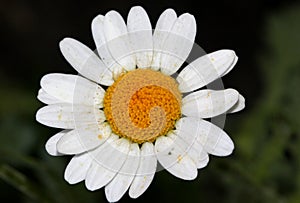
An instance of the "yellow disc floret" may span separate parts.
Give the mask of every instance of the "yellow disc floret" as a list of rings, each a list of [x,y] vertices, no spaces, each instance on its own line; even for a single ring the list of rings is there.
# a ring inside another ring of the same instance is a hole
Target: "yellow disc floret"
[[[159,72],[148,69],[139,69],[125,73],[120,76],[107,90],[104,99],[104,112],[109,123],[114,133],[122,137],[127,138],[136,143],[151,142],[155,141],[156,138],[167,133],[174,128],[175,122],[180,118],[181,114],[180,108],[181,104],[181,94],[178,89],[178,85],[174,79]]]

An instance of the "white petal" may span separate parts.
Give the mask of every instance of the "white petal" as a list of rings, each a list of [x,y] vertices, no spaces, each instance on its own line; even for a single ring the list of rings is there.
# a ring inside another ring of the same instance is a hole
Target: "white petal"
[[[172,28],[173,25],[177,19],[177,15],[175,11],[174,10],[169,8],[170,9],[166,9],[160,16],[157,22],[154,33],[156,33],[158,31],[164,31],[169,32]],[[157,37],[159,37],[158,35]]]
[[[167,38],[170,31],[177,18],[176,12],[172,9],[166,9],[160,16],[158,20],[154,31],[153,38],[153,58],[151,66],[152,69],[157,70],[160,68],[160,64],[161,54],[163,50],[163,46],[166,39]]]
[[[135,56],[132,52],[132,50],[129,43],[129,39],[126,25],[122,17],[118,12],[114,11],[110,11],[105,15],[104,22],[104,30],[108,48],[111,54],[116,61],[121,65],[123,69],[128,70],[134,70],[136,65]],[[120,73],[120,71],[124,71],[122,70],[113,70],[116,75]]]
[[[53,156],[59,156],[64,154],[59,153],[56,146],[58,141],[59,141],[62,136],[69,132],[69,130],[64,130],[56,134],[49,138],[45,145],[46,150],[48,153],[49,154]]]
[[[191,147],[191,148],[188,152],[189,157],[194,161],[198,169],[203,168],[207,165],[209,161],[209,157],[207,152],[200,143],[196,141]]]
[[[208,54],[197,59],[183,69],[180,73],[177,78],[179,85],[179,90],[182,92],[189,92],[195,90],[204,86],[210,83],[219,78],[220,78],[232,69],[236,63],[237,57],[234,51],[230,50],[221,50]]]
[[[104,143],[111,133],[111,130],[108,123],[104,123],[96,125],[94,124],[90,125],[87,125],[82,128],[78,128],[71,131],[62,136],[62,138],[58,141],[57,145],[57,149],[60,153],[67,154],[80,154],[80,153],[88,151],[97,147]]]
[[[199,163],[198,168],[201,168],[207,165],[209,158],[206,152],[218,156],[226,156],[232,153],[233,149],[234,149],[234,145],[232,141],[228,135],[221,129],[215,125],[207,121],[198,118],[190,117],[186,117],[179,120],[176,124],[176,129],[174,132],[177,134],[188,143],[192,141],[187,140],[192,137],[196,134],[196,139],[197,139],[195,143],[202,145],[204,150],[201,150],[201,153],[199,157]],[[173,139],[176,144],[178,143],[177,140]],[[191,132],[193,134],[191,137]]]
[[[123,70],[122,69],[121,65],[117,63],[115,59],[113,57],[108,48],[104,30],[104,18],[106,18],[102,15],[99,15],[95,17],[92,22],[92,32],[93,36],[97,49],[97,51],[100,57],[106,66],[113,72],[120,72]],[[115,78],[118,76],[114,74],[113,73],[113,78]]]
[[[245,107],[245,99],[240,93],[239,96],[237,103],[230,109],[229,109],[227,113],[235,113],[244,109]]]
[[[136,61],[138,68],[148,68],[151,66],[153,51],[152,28],[151,23],[148,16],[146,12],[143,8],[139,6],[136,6],[131,8],[128,15],[127,22],[127,26],[130,42],[132,46],[132,50],[135,54],[136,58]]]
[[[231,67],[230,65],[227,70],[222,74],[222,77],[229,73],[234,67],[236,64],[238,60],[238,58],[235,54],[235,58],[232,64],[231,63]]]
[[[161,136],[156,140],[155,145],[155,150],[157,158],[161,165],[169,172],[175,176],[184,180],[192,180],[196,178],[197,176],[197,168],[193,160],[189,158],[184,150],[183,150],[178,146],[176,144],[174,140],[169,137]]]
[[[95,17],[92,22],[92,26],[91,24],[93,38],[97,48],[99,48],[103,46],[106,42],[104,31],[104,17],[103,15],[99,15]],[[101,54],[99,52],[100,57],[102,58]],[[98,52],[101,50],[97,50]],[[107,49],[106,51],[108,51]]]
[[[163,52],[164,52],[161,56],[161,62],[160,67],[162,72],[168,75],[174,74],[181,66],[184,63],[191,51],[193,46],[196,33],[196,22],[194,16],[186,13],[180,16],[175,22],[169,34],[164,43],[163,48]]]
[[[176,144],[186,151],[188,156],[194,161],[197,167],[198,168],[202,168],[206,166],[209,160],[208,154],[207,153],[204,149],[202,145],[198,140],[199,133],[197,133],[199,129],[198,128],[197,130],[198,126],[197,120],[189,117],[184,117],[179,120],[176,124],[176,130],[173,132],[178,136],[175,142]]]
[[[207,166],[209,162],[209,156],[207,152],[205,151],[207,150],[202,150],[200,156],[199,154],[200,159],[198,160],[197,167],[199,169],[203,168]]]
[[[197,123],[197,127],[195,129],[194,127],[194,132],[198,134],[197,138],[199,143],[201,143],[204,149],[210,154],[217,156],[226,156],[231,154],[234,148],[234,145],[232,141],[228,135],[221,129],[217,126],[207,121],[201,119],[195,118],[191,118],[191,117],[187,119],[188,122],[192,122]]]
[[[89,153],[82,153],[84,154],[75,155],[71,160],[65,170],[64,177],[66,181],[70,184],[75,184],[84,180],[86,176],[88,170],[92,162],[91,154]]]
[[[210,60],[213,64],[215,69],[216,69],[220,76],[221,77],[228,73],[234,66],[237,62],[238,58],[233,50],[227,50],[226,49],[222,50],[216,51],[210,54],[208,54],[208,56]]]
[[[49,105],[42,108],[37,111],[36,116],[36,120],[41,123],[47,126],[51,127],[67,129],[75,129],[75,127],[86,126],[84,125],[101,123],[105,120],[103,113],[97,108],[90,106],[75,105],[65,104],[52,104],[54,105]]]
[[[206,90],[201,90],[190,94],[183,98],[182,101],[183,105],[182,106],[182,113],[187,116],[202,118],[208,118],[216,116],[224,113],[230,109],[238,100],[238,96],[239,94],[236,90],[232,89],[220,90],[214,91],[216,90],[212,90],[204,89]]]
[[[73,67],[78,72],[85,77],[98,83],[109,86],[113,83],[111,71],[108,69],[95,53],[86,46],[80,42],[74,39],[68,38],[64,38],[60,43],[60,49],[62,53],[66,59]]]
[[[50,95],[55,98],[61,101],[68,103],[87,105],[95,106],[99,108],[103,107],[103,100],[105,91],[100,86],[95,83],[88,80],[80,76],[75,75],[63,74],[54,73],[52,74],[48,74],[44,76],[41,80],[41,85],[44,90]]]
[[[157,164],[157,160],[154,151],[154,147],[152,143],[147,142],[142,145],[141,149],[141,153],[140,162],[138,169],[129,190],[129,194],[131,198],[136,198],[143,194],[147,189],[150,185],[154,177],[156,170]]]
[[[73,130],[68,133],[67,133],[58,141],[57,145],[57,149],[60,153],[69,154],[79,154],[83,152],[88,151],[85,147],[81,142],[78,137],[78,132],[77,130]]]
[[[124,164],[118,173],[110,183],[105,187],[105,191],[106,197],[109,202],[118,202],[128,189],[134,178],[139,165],[140,155],[140,151],[139,146],[135,143],[131,144],[129,153],[127,158]]]
[[[46,104],[53,104],[59,103],[63,102],[54,97],[50,95],[42,89],[41,88],[38,92],[38,97],[37,95],[38,100]]]
[[[106,143],[102,145],[94,151],[90,152],[93,154],[93,161],[90,168],[89,168],[85,182],[87,189],[93,191],[102,187],[108,184],[115,176],[119,171],[126,160],[129,149],[130,144],[128,140],[123,138],[116,140],[117,136],[111,136]]]

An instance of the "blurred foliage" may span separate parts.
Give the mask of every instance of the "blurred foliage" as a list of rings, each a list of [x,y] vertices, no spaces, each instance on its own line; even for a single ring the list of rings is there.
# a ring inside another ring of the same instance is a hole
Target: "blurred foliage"
[[[298,34],[300,30],[300,7],[294,6],[275,14],[272,14],[266,23],[266,30],[265,34],[266,48],[259,53],[259,61],[263,82],[263,94],[254,108],[243,115],[243,121],[240,125],[235,138],[237,148],[235,158],[229,166],[240,174],[243,181],[249,181],[247,188],[237,187],[237,194],[236,201],[244,199],[243,195],[247,195],[247,201],[252,202],[271,202],[275,201],[282,202],[300,202],[300,149],[300,120],[298,116],[300,113],[300,93],[299,89],[300,81],[300,35]],[[239,186],[246,185],[239,182],[234,182],[238,179],[234,179],[233,185]],[[253,194],[246,192],[254,189],[258,191]]]
[[[233,156],[224,159],[211,156],[211,161],[205,169],[199,171],[199,177],[193,182],[183,181],[169,175],[166,171],[157,173],[155,179],[146,193],[136,201],[150,202],[154,200],[160,202],[166,201],[181,202],[189,200],[194,202],[300,202],[300,93],[299,89],[300,83],[300,5],[288,8],[281,9],[276,13],[271,13],[265,21],[264,34],[263,40],[265,44],[264,48],[256,52],[261,78],[252,78],[253,87],[258,80],[262,81],[261,93],[252,108],[240,113],[228,116],[229,129],[225,127],[235,142],[236,148]],[[0,193],[2,199],[22,202],[105,202],[104,191],[89,192],[82,183],[72,186],[65,182],[63,178],[63,171],[70,157],[51,157],[44,151],[44,145],[50,134],[57,131],[36,124],[34,120],[35,111],[40,105],[35,98],[36,92],[10,87],[1,87],[0,94],[5,96],[0,100],[0,135],[0,180]],[[246,102],[253,98],[247,98],[247,93],[240,90],[246,97]],[[123,202],[129,200],[128,195],[122,199]]]

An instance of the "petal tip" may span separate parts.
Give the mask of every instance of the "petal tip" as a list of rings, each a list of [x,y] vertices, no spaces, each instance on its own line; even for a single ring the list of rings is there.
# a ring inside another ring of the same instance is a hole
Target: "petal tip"
[[[35,117],[37,122],[41,123],[42,125],[43,123],[42,115],[45,107],[43,107],[39,109],[36,113]]]
[[[145,11],[145,9],[141,6],[134,6],[130,9],[129,14],[130,12],[130,11],[135,10],[141,10]]]
[[[87,189],[87,190],[92,191],[94,191],[98,189],[98,187],[97,189],[94,185],[93,186],[91,182],[86,179],[85,181],[85,185]]]
[[[71,39],[73,38],[66,37],[62,39],[59,43],[59,47],[61,48],[65,46],[66,44],[67,43],[73,40]]]

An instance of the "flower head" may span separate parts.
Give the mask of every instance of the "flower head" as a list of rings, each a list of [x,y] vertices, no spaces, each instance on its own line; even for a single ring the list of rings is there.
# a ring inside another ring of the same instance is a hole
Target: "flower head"
[[[178,17],[173,9],[168,9],[160,15],[153,33],[150,21],[144,9],[140,7],[133,7],[129,12],[126,25],[120,14],[115,11],[108,12],[105,16],[99,15],[92,21],[92,32],[97,49],[96,53],[78,41],[70,38],[63,39],[60,43],[60,49],[65,58],[80,75],[60,74],[47,74],[41,80],[41,88],[38,94],[38,99],[48,105],[38,110],[36,115],[37,121],[47,126],[64,129],[49,139],[46,144],[46,150],[51,155],[74,155],[65,171],[65,178],[71,185],[84,180],[88,190],[96,190],[104,187],[107,200],[113,202],[118,201],[128,189],[130,197],[136,198],[146,191],[152,180],[157,169],[157,161],[168,171],[176,177],[186,180],[194,180],[197,176],[197,169],[205,167],[209,159],[208,155],[225,156],[231,154],[234,148],[233,142],[223,130],[212,123],[204,119],[239,111],[244,108],[245,99],[234,89],[217,90],[201,89],[229,72],[237,62],[237,57],[232,50],[220,50],[200,57],[185,67],[176,75],[192,50],[196,33],[196,23],[193,16],[186,13]]]

